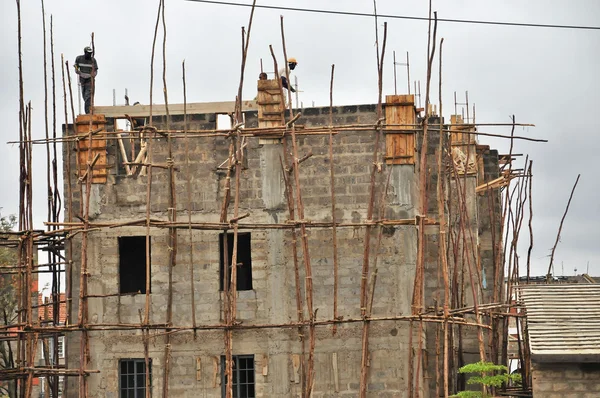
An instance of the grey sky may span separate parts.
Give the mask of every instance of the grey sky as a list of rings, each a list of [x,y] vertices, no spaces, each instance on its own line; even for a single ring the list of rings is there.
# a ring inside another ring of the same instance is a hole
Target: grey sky
[[[437,37],[444,37],[443,96],[445,118],[453,112],[454,90],[462,103],[467,89],[471,103],[476,103],[478,122],[510,122],[509,116],[515,113],[517,122],[534,123],[536,128],[517,129],[518,134],[549,139],[547,144],[519,142],[513,152],[529,154],[534,163],[534,274],[545,274],[549,255],[572,186],[578,173],[582,174],[556,253],[556,273],[560,275],[563,261],[565,274],[585,272],[588,260],[592,275],[600,275],[600,194],[596,162],[600,138],[595,118],[600,102],[600,81],[597,71],[600,30],[570,30],[440,23]],[[272,44],[280,61],[282,57],[278,15],[284,14],[288,52],[300,62],[296,71],[303,91],[299,99],[307,106],[329,104],[330,65],[335,63],[334,104],[374,103],[378,99],[373,18],[314,14],[258,9],[254,18],[243,98],[254,98],[261,57],[268,72],[273,70],[268,45]],[[94,32],[98,66],[96,104],[112,105],[114,88],[120,105],[126,87],[133,102],[149,103],[150,52],[158,2],[146,0],[108,1],[46,0],[47,26],[53,14],[57,77],[57,130],[63,121],[60,53],[72,64]],[[170,103],[182,102],[181,61],[186,60],[188,102],[233,101],[239,80],[240,28],[248,23],[249,8],[205,4],[176,0],[167,0],[167,74]],[[433,2],[439,17],[553,24],[600,25],[600,2],[595,0],[579,1],[538,0],[520,1],[445,0]],[[1,4],[0,115],[3,122],[2,142],[18,139],[18,92],[16,2],[4,0]],[[26,101],[32,100],[34,111],[33,136],[40,139],[44,133],[41,3],[25,1],[22,5],[23,51]],[[408,50],[411,56],[411,80],[421,80],[424,94],[427,22],[388,19],[388,42],[385,64],[384,94],[393,94],[392,50],[401,61]],[[4,169],[1,177],[0,204],[4,215],[18,212],[18,146],[1,144],[0,153]],[[259,0],[259,4],[372,13],[372,0]],[[36,226],[41,226],[45,216],[45,148],[34,147],[35,165],[34,185]],[[427,1],[378,0],[379,14],[427,16]],[[162,103],[162,57],[157,52],[154,103]],[[480,142],[508,153],[508,141],[481,137]],[[405,92],[406,69],[398,67],[398,92]],[[484,129],[480,131],[511,133],[509,128]],[[432,98],[437,102],[437,79],[433,80]],[[524,229],[523,242],[527,246],[527,233]],[[251,0],[236,0],[248,4]]]

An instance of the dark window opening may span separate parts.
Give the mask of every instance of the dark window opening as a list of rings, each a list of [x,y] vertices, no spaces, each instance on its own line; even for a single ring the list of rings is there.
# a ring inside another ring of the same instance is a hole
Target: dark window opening
[[[251,250],[251,237],[250,233],[238,233],[237,252],[237,275],[236,282],[238,291],[252,290],[252,273]],[[229,288],[231,285],[231,263],[232,259],[234,234],[232,233],[225,234],[221,233],[219,237],[220,269],[220,291],[223,291],[225,286],[224,282],[227,280]],[[226,276],[224,264],[225,256],[226,254],[228,267]],[[225,236],[227,241],[227,248],[226,253],[224,244]]]
[[[120,398],[145,398],[146,386],[146,368],[145,359],[121,359],[119,365],[119,383]],[[149,365],[150,387],[152,384],[152,364],[150,358]]]
[[[136,236],[132,237],[118,237],[119,255],[119,294],[136,293],[146,294],[146,236]]]
[[[255,398],[255,382],[254,359],[254,355],[235,355],[231,357],[233,361],[232,370],[232,380],[233,398]],[[226,357],[221,355],[221,383],[222,397],[226,396],[227,377],[226,376]]]

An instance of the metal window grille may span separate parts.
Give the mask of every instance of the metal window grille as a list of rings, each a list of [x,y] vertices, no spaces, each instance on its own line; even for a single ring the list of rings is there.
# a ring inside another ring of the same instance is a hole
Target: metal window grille
[[[146,370],[145,359],[121,359],[119,366],[120,383],[119,388],[120,394],[120,398],[145,398],[145,394],[146,390],[145,385]],[[151,361],[149,367],[150,381],[151,379]]]
[[[53,338],[45,339],[44,343],[40,344],[41,358],[43,360],[47,359],[46,358],[45,348],[49,354],[49,359],[53,358],[54,348],[54,342]],[[64,352],[64,348],[65,336],[58,336],[58,356],[61,360],[65,357]]]
[[[255,398],[255,380],[254,355],[236,355],[232,357],[233,361],[232,379],[233,385],[233,398]],[[225,373],[226,373],[226,361],[225,356],[221,356],[221,363],[222,397],[226,397],[226,389],[227,381]]]
[[[52,389],[48,388],[50,387],[48,381],[46,377],[41,377],[40,380],[40,398],[46,398],[47,396],[51,398],[53,397]],[[58,394],[57,398],[62,398],[63,396],[64,384],[65,383],[64,376],[59,376],[58,379]],[[45,390],[48,389],[48,391]]]

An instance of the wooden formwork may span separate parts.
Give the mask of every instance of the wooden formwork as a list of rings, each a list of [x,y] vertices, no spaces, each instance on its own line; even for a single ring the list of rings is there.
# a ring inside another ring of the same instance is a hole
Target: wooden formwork
[[[386,100],[385,112],[386,120],[386,151],[385,158],[387,164],[415,164],[415,133],[416,113],[414,103],[414,95],[387,95]]]
[[[107,142],[106,138],[96,137],[91,142],[91,159],[88,159],[88,149],[91,141],[87,139],[89,131],[105,131],[106,121],[104,115],[89,114],[79,115],[76,119],[76,133],[80,138],[77,142],[77,161],[79,173],[79,177],[83,177],[87,170],[87,163],[99,156],[92,170],[92,184],[102,184],[106,183],[107,177],[107,156],[106,154]]]

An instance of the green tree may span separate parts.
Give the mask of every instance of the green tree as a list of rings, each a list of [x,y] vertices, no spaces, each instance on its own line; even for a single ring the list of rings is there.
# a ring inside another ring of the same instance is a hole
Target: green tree
[[[0,325],[9,325],[15,323],[16,317],[17,301],[15,287],[15,281],[14,274],[9,274],[5,273],[0,275]],[[18,259],[18,253],[17,249],[18,241],[15,237],[5,233],[12,231],[16,223],[16,217],[13,215],[6,217],[0,215],[0,266],[13,266],[17,265]],[[0,340],[0,369],[7,369],[14,368],[13,346],[9,340]],[[16,397],[16,384],[13,380],[5,383],[0,383],[0,396],[9,397]]]
[[[519,383],[521,382],[521,374],[509,374],[507,366],[501,365],[497,365],[491,362],[480,362],[465,365],[459,369],[459,373],[468,374],[476,374],[467,380],[467,384],[472,385],[480,385],[482,391],[462,391],[451,397],[468,398],[482,398],[489,397],[489,395],[482,392],[488,389],[488,387],[502,387],[510,382]]]

